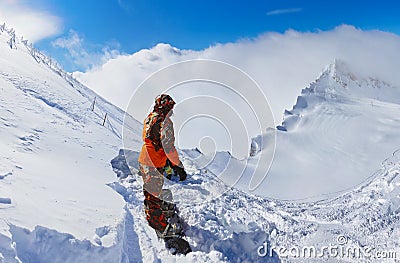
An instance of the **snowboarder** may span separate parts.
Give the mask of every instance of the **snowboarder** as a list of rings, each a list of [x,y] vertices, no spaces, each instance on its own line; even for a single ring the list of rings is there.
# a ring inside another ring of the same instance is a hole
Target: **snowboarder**
[[[167,94],[162,94],[156,97],[153,110],[144,121],[143,136],[144,143],[138,159],[140,171],[143,179],[144,204],[147,221],[151,227],[155,229],[158,235],[167,242],[172,235],[168,231],[175,229],[174,235],[183,235],[182,229],[180,229],[181,233],[176,233],[176,221],[177,213],[173,212],[169,209],[164,209],[169,206],[172,199],[164,197],[165,189],[163,189],[165,167],[170,166],[179,177],[180,181],[184,181],[187,175],[179,158],[178,153],[174,145],[175,140],[174,133],[173,124],[170,118],[173,112],[173,108],[175,104],[174,100]],[[175,223],[174,228],[170,225]]]

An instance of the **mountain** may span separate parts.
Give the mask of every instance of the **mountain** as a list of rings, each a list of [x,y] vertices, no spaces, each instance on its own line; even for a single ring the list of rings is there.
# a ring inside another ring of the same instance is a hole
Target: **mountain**
[[[264,135],[253,139],[253,145],[257,146],[254,152],[272,150],[271,138],[276,131],[276,147],[272,164],[267,177],[255,192],[263,196],[279,199],[296,200],[318,200],[323,198],[336,196],[340,192],[346,191],[363,182],[375,174],[380,168],[381,162],[400,147],[400,138],[397,131],[400,127],[400,89],[376,78],[361,77],[350,70],[349,64],[336,59],[332,64],[328,66],[317,80],[302,90],[301,94],[292,109],[285,111],[282,124],[274,131],[267,131]],[[245,190],[246,185],[241,189]]]
[[[342,154],[356,162],[374,168],[375,173],[368,173],[369,179],[359,186],[330,198],[308,202],[277,200],[249,193],[226,185],[232,183],[227,176],[220,176],[221,171],[235,171],[248,162],[254,170],[258,154],[256,149],[249,160],[237,160],[228,153],[221,152],[210,158],[197,150],[181,150],[180,155],[189,176],[186,182],[166,181],[165,186],[171,189],[186,225],[187,239],[194,251],[186,256],[172,256],[148,225],[143,212],[142,179],[135,171],[138,167],[137,158],[141,144],[141,124],[75,80],[52,61],[3,25],[0,29],[0,169],[0,262],[10,263],[19,262],[205,262],[267,262],[323,260],[333,262],[375,262],[378,256],[389,258],[399,257],[400,215],[400,154],[389,148],[389,140],[395,149],[398,105],[395,100],[397,90],[380,81],[347,77],[351,75],[336,62],[324,72],[319,80],[305,89],[297,103],[286,115],[281,131],[277,131],[277,148],[276,157],[266,182],[275,182],[276,192],[299,194],[306,189],[292,188],[290,180],[281,185],[274,175],[285,176],[284,171],[293,171],[291,181],[297,176],[322,175],[312,170],[317,168],[324,172],[321,181],[331,185],[331,167],[343,162]],[[123,149],[120,131],[127,122],[131,133],[132,149]],[[257,147],[262,151],[269,151],[268,141],[273,131],[269,131],[258,139]],[[361,153],[362,143],[374,141],[376,153],[372,155],[368,147]],[[358,84],[372,91],[355,93],[351,89]],[[239,181],[238,187],[246,185],[246,174]],[[310,164],[307,170],[301,166],[305,160]],[[359,126],[362,132],[356,134],[354,128]],[[379,85],[379,100],[374,92]],[[272,192],[266,186],[264,195]],[[225,169],[231,162],[233,170]],[[348,250],[357,252],[361,255],[350,254]],[[333,164],[326,168],[327,160]]]

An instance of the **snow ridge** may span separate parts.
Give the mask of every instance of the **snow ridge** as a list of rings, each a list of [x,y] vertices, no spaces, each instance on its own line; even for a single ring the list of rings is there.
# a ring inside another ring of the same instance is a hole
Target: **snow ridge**
[[[0,35],[5,32],[10,38],[9,40],[11,49],[16,49],[20,47],[24,48],[33,59],[39,64],[43,64],[56,74],[63,78],[65,81],[91,103],[96,99],[95,112],[101,120],[102,120],[107,112],[106,126],[113,131],[114,134],[121,138],[122,136],[120,131],[125,119],[125,124],[130,126],[125,128],[135,132],[140,132],[141,123],[136,120],[124,111],[97,94],[74,78],[72,74],[67,72],[53,59],[33,47],[33,44],[23,38],[18,36],[13,28],[8,28],[4,22],[0,27]],[[58,108],[61,110],[76,109],[71,105],[60,106],[63,104],[58,101],[54,101],[55,97],[49,98],[48,87],[43,87],[40,89],[24,89],[24,91],[36,97],[52,107]],[[18,81],[18,76],[14,76],[3,72],[0,72],[4,77],[12,81]],[[24,87],[31,86],[32,83],[27,83],[28,79],[23,79],[24,83],[15,83],[15,87]],[[72,115],[74,119],[78,119]]]
[[[330,101],[334,103],[344,103],[359,102],[363,99],[368,99],[371,104],[375,102],[384,102],[396,104],[400,104],[400,88],[393,86],[386,82],[376,78],[370,77],[360,77],[351,72],[349,64],[336,58],[331,64],[327,66],[318,79],[307,87],[303,89],[295,104],[291,110],[285,110],[282,125],[278,126],[277,129],[283,131],[296,127],[295,123],[301,118],[303,109],[311,108],[320,103]]]

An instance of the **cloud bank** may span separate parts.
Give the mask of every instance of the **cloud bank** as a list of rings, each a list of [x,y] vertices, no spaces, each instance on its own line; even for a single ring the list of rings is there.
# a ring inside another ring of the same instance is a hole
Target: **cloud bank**
[[[34,43],[40,40],[59,34],[62,30],[62,24],[60,18],[49,13],[38,9],[34,6],[25,4],[21,1],[15,0],[7,0],[5,1],[0,1],[0,21],[1,23],[5,22],[8,27],[13,27],[18,35],[23,37]]]
[[[212,59],[228,63],[244,71],[257,82],[269,101],[275,120],[276,125],[280,123],[285,109],[291,109],[302,89],[315,80],[327,65],[337,58],[348,63],[351,71],[358,75],[379,78],[400,87],[400,76],[397,72],[400,66],[400,36],[376,30],[364,31],[348,25],[343,25],[327,31],[307,32],[298,32],[290,29],[284,33],[268,32],[254,39],[243,39],[234,43],[218,44],[201,51],[187,50],[180,50],[167,44],[159,44],[150,49],[145,49],[130,55],[120,55],[85,73],[79,72],[73,73],[79,80],[121,108],[126,109],[130,98],[142,81],[158,70],[173,63],[193,59]],[[177,95],[179,100],[196,92],[195,85],[186,85]],[[139,121],[143,120],[145,116],[135,116]],[[218,98],[225,98],[218,93]],[[152,102],[142,102],[147,105]],[[250,131],[249,136],[255,136]],[[155,92],[149,89],[148,93]]]
[[[380,78],[400,87],[400,76],[396,73],[400,65],[400,36],[393,34],[376,30],[364,31],[344,24],[332,30],[313,32],[300,32],[289,30],[282,34],[273,32],[266,33],[254,39],[244,39],[234,43],[218,44],[202,51],[180,50],[167,44],[159,44],[150,49],[145,49],[130,55],[119,55],[98,67],[85,73],[79,72],[74,73],[78,79],[123,109],[127,106],[130,97],[142,81],[156,71],[173,63],[193,59],[212,59],[226,62],[241,69],[250,75],[260,86],[269,99],[275,117],[278,123],[285,108],[291,108],[303,88],[316,79],[324,68],[336,58],[350,63],[351,69],[362,75]]]

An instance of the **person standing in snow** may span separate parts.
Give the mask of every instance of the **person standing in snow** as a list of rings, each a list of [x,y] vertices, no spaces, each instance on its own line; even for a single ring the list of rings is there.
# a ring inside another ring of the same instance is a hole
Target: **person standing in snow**
[[[174,100],[167,94],[162,94],[156,97],[153,111],[147,117],[144,122],[142,137],[144,142],[138,159],[139,163],[140,172],[143,178],[143,187],[146,218],[151,227],[157,230],[163,231],[168,225],[167,219],[161,208],[162,202],[161,194],[164,181],[164,170],[167,163],[174,170],[175,174],[179,175],[180,181],[184,181],[187,175],[179,158],[178,153],[174,145],[175,141],[173,124],[170,118],[173,112],[173,108],[175,104]]]

